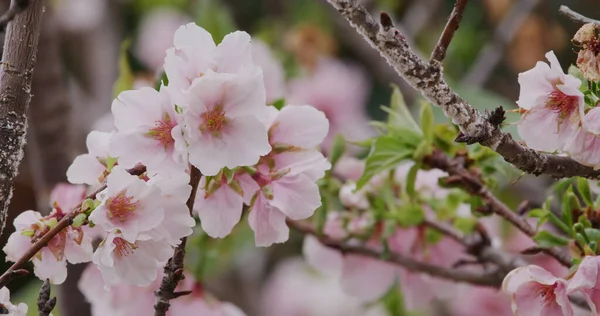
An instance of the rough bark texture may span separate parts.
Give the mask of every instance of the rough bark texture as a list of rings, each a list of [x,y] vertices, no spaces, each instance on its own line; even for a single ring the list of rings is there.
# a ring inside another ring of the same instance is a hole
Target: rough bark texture
[[[543,154],[523,146],[516,141],[508,134],[502,132],[499,127],[499,122],[492,117],[482,114],[452,90],[443,77],[442,65],[439,61],[425,62],[418,57],[408,45],[403,35],[389,23],[381,25],[355,0],[328,0],[350,23],[387,61],[411,86],[418,90],[433,104],[440,107],[448,118],[461,129],[461,134],[456,140],[471,144],[477,142],[494,150],[504,157],[504,159],[523,171],[536,175],[545,174],[558,178],[580,176],[592,179],[600,179],[600,170],[595,170],[591,167],[582,165],[570,158],[549,154]],[[383,21],[390,21],[385,13],[382,14]]]
[[[2,71],[0,75],[0,234],[4,230],[8,207],[12,193],[12,184],[23,156],[23,147],[26,139],[27,119],[26,115],[28,106],[31,99],[31,86],[33,69],[35,65],[38,40],[43,10],[43,0],[33,0],[26,10],[16,15],[13,21],[8,24],[5,42],[5,47],[2,60]]]

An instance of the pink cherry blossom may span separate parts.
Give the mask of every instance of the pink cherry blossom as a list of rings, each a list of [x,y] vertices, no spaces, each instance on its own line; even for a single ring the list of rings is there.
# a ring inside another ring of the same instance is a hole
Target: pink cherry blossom
[[[569,282],[567,289],[567,293],[578,292],[583,293],[588,302],[593,315],[597,315],[600,310],[600,275],[598,272],[600,264],[600,257],[596,256],[585,256],[579,265],[578,269]]]
[[[0,290],[0,306],[6,311],[8,316],[27,316],[28,306],[24,303],[20,303],[17,305],[12,304],[10,301],[10,292],[8,288],[2,287]]]
[[[341,134],[349,141],[361,141],[373,135],[373,131],[368,124],[369,119],[365,110],[366,99],[368,95],[370,86],[363,72],[355,66],[350,66],[338,61],[329,59],[323,59],[318,64],[315,70],[311,75],[292,80],[289,85],[289,93],[288,102],[292,104],[309,104],[324,112],[331,125],[328,135],[323,144],[326,149],[330,147],[333,137],[337,134]]]
[[[159,188],[155,184],[150,184],[139,178],[129,174],[125,169],[116,166],[107,178],[107,188],[98,195],[98,199],[101,203],[92,213],[89,217],[96,225],[102,226],[105,230],[110,231],[118,229],[126,240],[132,243],[138,238],[138,234],[149,231],[155,228],[161,224],[164,218],[164,205],[166,197],[162,196]]]
[[[268,142],[267,131],[257,117],[266,111],[265,94],[260,71],[251,71],[240,75],[222,74],[211,73],[195,80],[186,95],[184,111],[184,118],[185,124],[183,136],[188,145],[189,161],[205,175],[214,176],[224,167],[233,168],[240,166],[247,166],[256,164],[261,156],[267,154],[271,149]]]
[[[514,315],[511,309],[510,298],[507,294],[493,288],[467,285],[457,290],[455,295],[452,300],[449,300],[453,316],[479,316],[483,315],[506,316],[512,316]]]
[[[596,82],[600,81],[600,53],[599,49],[600,45],[600,37],[597,35],[600,29],[595,23],[587,23],[578,30],[573,39],[576,43],[580,45],[580,49],[578,53],[577,64],[585,79]]]
[[[356,158],[347,156],[342,156],[335,165],[335,167],[332,172],[338,177],[347,180],[357,181],[364,172],[365,164],[365,160],[360,160]]]
[[[87,135],[86,144],[88,150],[88,154],[84,154],[77,156],[67,170],[67,178],[70,183],[77,184],[99,185],[105,178],[107,174],[107,160],[109,157],[109,143],[113,133],[108,133],[93,131]]]
[[[518,131],[520,135],[530,148],[550,152],[561,150],[577,132],[583,115],[584,105],[583,95],[579,90],[581,81],[573,76],[564,73],[554,53],[551,51],[545,54],[551,65],[539,61],[534,68],[519,75],[519,82],[522,87],[517,105],[526,111],[518,125]]]
[[[285,93],[285,76],[283,68],[280,62],[275,57],[268,46],[263,42],[259,40],[253,40],[252,47],[252,54],[253,62],[263,70],[263,77],[266,93],[266,101],[268,105],[279,99],[283,98]]]
[[[48,279],[54,284],[61,284],[66,279],[67,273],[67,261],[73,264],[91,261],[92,255],[92,242],[90,236],[84,233],[83,229],[80,227],[69,226],[51,239],[46,247],[44,247],[33,257],[32,261],[34,265],[34,272],[36,276],[43,280]],[[6,254],[6,260],[16,262],[31,246],[33,240],[40,238],[65,215],[60,209],[55,209],[48,217],[42,217],[39,212],[29,211],[23,212],[14,220],[15,232],[11,234],[3,250]]]
[[[260,308],[260,315],[265,316],[346,316],[384,316],[389,315],[380,303],[366,304],[348,295],[341,289],[337,277],[326,274],[315,273],[307,264],[298,258],[292,258],[281,262],[267,280],[261,295]]]
[[[572,316],[573,310],[567,294],[567,281],[556,277],[544,269],[538,266],[532,265],[518,268],[510,272],[505,278],[501,288],[512,296],[512,309],[515,314],[537,316],[557,315]]]
[[[110,147],[111,156],[118,157],[120,165],[126,168],[132,168],[138,163],[145,165],[150,174],[163,171],[171,173],[184,171],[188,165],[184,153],[175,149],[175,137],[181,137],[181,115],[175,111],[175,107],[167,90],[162,87],[159,92],[151,88],[143,88],[138,90],[123,91],[112,103],[112,111],[118,131],[111,140]]]
[[[58,183],[53,189],[50,195],[50,203],[53,207],[57,205],[63,210],[69,211],[81,204],[85,196],[86,191],[86,187],[82,185],[74,185],[66,183]]]
[[[340,189],[339,194],[340,201],[344,206],[349,208],[366,209],[370,206],[369,202],[367,198],[367,193],[368,187],[364,187],[359,190],[355,192],[356,188],[356,183],[349,181],[343,185]]]
[[[194,80],[211,72],[234,74],[239,73],[242,69],[255,67],[252,58],[251,38],[247,33],[239,31],[226,35],[220,44],[216,46],[210,33],[193,23],[189,23],[180,27],[174,34],[174,47],[167,50],[165,59],[164,68],[169,80],[169,87],[175,89],[177,93],[189,88]]]
[[[162,69],[164,60],[166,56],[166,52],[172,45],[175,31],[182,25],[187,23],[192,19],[180,11],[164,6],[151,11],[143,16],[143,18],[138,27],[138,36],[133,50],[139,59],[154,72],[158,72]]]
[[[117,232],[111,232],[105,240],[100,245],[93,255],[93,261],[98,267],[102,274],[107,289],[112,285],[122,283],[126,283],[139,286],[146,286],[156,280],[157,276],[157,269],[164,265],[173,253],[173,248],[164,240],[137,240],[134,242],[127,241],[124,236]]]
[[[566,145],[565,150],[573,159],[585,165],[591,166],[595,168],[600,168],[600,158],[598,155],[600,152],[600,107],[595,107],[588,111],[583,117],[582,127],[577,133],[575,137]]]

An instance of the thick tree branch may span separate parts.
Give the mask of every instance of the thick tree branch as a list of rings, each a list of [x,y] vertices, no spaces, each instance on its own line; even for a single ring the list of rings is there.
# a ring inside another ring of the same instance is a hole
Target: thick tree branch
[[[559,13],[576,22],[582,24],[593,23],[599,26],[600,26],[600,21],[598,20],[592,19],[585,16],[572,10],[568,7],[564,5],[561,5],[559,9]]]
[[[429,166],[445,171],[450,175],[447,179],[447,182],[460,185],[464,189],[471,194],[479,196],[487,204],[491,211],[508,221],[514,226],[528,236],[533,237],[536,233],[535,229],[522,217],[518,214],[514,212],[487,189],[480,178],[465,167],[465,161],[460,157],[452,159],[441,151],[436,149],[432,154],[424,158],[423,162]],[[567,267],[572,267],[572,262],[570,258],[559,250],[555,248],[545,248],[541,251],[551,256],[563,265]]]
[[[464,11],[469,0],[456,0],[454,7],[449,17],[446,25],[443,32],[438,41],[432,53],[431,58],[432,61],[435,60],[440,62],[444,60],[448,48],[453,38],[454,34],[459,27],[461,21],[463,16]]]
[[[47,245],[49,241],[64,229],[71,225],[74,219],[81,211],[81,205],[79,205],[57,222],[56,226],[55,226],[38,239],[32,241],[33,245],[0,277],[0,288],[5,286],[18,275],[23,275],[22,270],[25,264],[31,260],[41,249]],[[105,183],[98,188],[82,200],[82,202],[87,199],[95,199],[96,195],[107,188]],[[146,167],[138,167],[128,170],[132,175],[141,175],[146,171]]]
[[[33,0],[25,11],[17,14],[9,24],[5,38],[5,46],[2,59],[2,71],[0,77],[0,235],[4,229],[8,208],[12,194],[12,184],[23,156],[23,147],[26,139],[27,119],[26,115],[28,106],[31,99],[31,86],[33,69],[35,65],[41,18],[43,11],[43,0]]]
[[[331,248],[336,249],[346,254],[353,254],[365,256],[399,265],[413,272],[424,273],[432,276],[454,281],[486,286],[498,287],[502,282],[504,275],[500,272],[496,271],[492,272],[474,272],[447,268],[418,261],[398,253],[390,253],[385,255],[380,251],[360,245],[352,245],[329,237],[318,233],[316,229],[309,223],[298,221],[287,220],[288,226],[301,233],[314,236],[324,245]]]
[[[1,16],[0,17],[0,31],[4,31],[6,28],[9,22],[11,22],[16,16],[16,15],[24,10],[29,6],[30,0],[12,0],[8,10]]]
[[[51,292],[51,288],[50,283],[48,279],[46,279],[40,289],[38,298],[37,303],[39,316],[49,316],[56,304],[56,297],[50,298]]]
[[[580,164],[570,158],[549,154],[543,154],[523,146],[517,142],[508,134],[501,132],[497,118],[483,115],[453,91],[443,78],[441,64],[435,61],[428,63],[422,60],[412,51],[401,33],[388,23],[380,24],[375,21],[365,9],[354,0],[328,0],[374,48],[378,50],[388,62],[413,88],[417,89],[432,103],[440,107],[447,117],[451,118],[453,123],[459,126],[461,133],[456,140],[471,144],[478,142],[498,152],[504,159],[523,171],[536,175],[547,174],[558,178],[580,176],[592,179],[600,179],[600,171]],[[390,21],[384,12],[382,16],[384,22]]]
[[[183,278],[184,259],[186,254],[185,246],[186,248],[187,237],[183,237],[181,241],[180,245],[175,248],[174,254],[167,263],[164,268],[164,275],[160,287],[155,293],[155,303],[154,307],[155,311],[154,316],[165,316],[170,306],[170,300],[190,293],[188,292],[174,292],[178,284]],[[190,176],[190,184],[192,188],[190,196],[186,204],[191,214],[193,209],[195,199],[200,179],[202,175],[198,169],[192,166]]]

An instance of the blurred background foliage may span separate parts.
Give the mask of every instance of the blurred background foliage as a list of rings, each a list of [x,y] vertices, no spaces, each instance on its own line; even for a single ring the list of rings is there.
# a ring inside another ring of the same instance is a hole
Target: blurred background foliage
[[[324,0],[48,0],[45,25],[52,25],[59,58],[53,62],[62,68],[53,81],[64,82],[64,92],[68,97],[69,116],[63,124],[71,130],[57,136],[59,141],[70,143],[68,151],[71,157],[84,151],[85,136],[109,110],[114,92],[135,87],[141,81],[156,83],[162,77],[150,60],[161,62],[160,57],[152,56],[152,49],[172,41],[173,27],[191,21],[207,29],[218,43],[229,32],[243,30],[267,43],[284,66],[286,78],[291,79],[312,71],[320,57],[325,56],[358,65],[366,75],[368,96],[364,106],[372,120],[385,120],[386,114],[379,106],[389,103],[391,91],[390,82],[398,84],[412,110],[418,113],[420,97],[402,81]],[[561,3],[592,17],[600,18],[600,7],[595,0],[481,0],[470,2],[444,62],[446,76],[456,91],[481,111],[501,105],[508,109],[514,108],[519,91],[517,74],[531,68],[550,50],[554,50],[565,70],[576,58],[569,41],[578,26],[557,14]],[[299,252],[301,238],[292,238],[288,244],[253,251],[251,234],[243,219],[235,234],[224,240],[213,240],[200,233],[195,235],[189,246],[203,249],[202,253],[190,253],[188,260],[195,276],[211,284],[215,292],[249,310],[256,310],[256,306],[238,297],[266,276],[280,259]],[[363,4],[374,14],[384,10],[392,16],[397,26],[422,56],[428,57],[453,7],[454,0],[363,0]],[[27,209],[49,208],[39,186],[47,189],[58,182],[36,180],[36,151],[30,148],[17,183],[11,217]],[[39,283],[32,278],[26,278],[12,284],[17,300],[26,299],[32,311]],[[237,267],[255,274],[242,280],[250,285],[236,287],[235,282],[241,282]],[[520,195],[531,195],[531,191],[505,193],[516,204]],[[509,113],[506,128],[517,137],[510,123],[518,120],[516,114]],[[433,107],[435,122],[448,122],[440,110]],[[404,309],[388,295],[385,299],[398,310]],[[86,315],[56,310],[53,315]],[[34,87],[33,96],[42,95],[44,87]],[[49,62],[39,59],[36,74],[43,71],[40,63]],[[265,269],[258,269],[257,261],[264,261]],[[55,172],[64,176],[65,170],[56,167]],[[47,54],[47,50],[40,44],[40,54]],[[3,237],[3,244],[11,231],[7,229]],[[528,181],[521,181],[529,189]],[[537,202],[543,202],[543,193]]]

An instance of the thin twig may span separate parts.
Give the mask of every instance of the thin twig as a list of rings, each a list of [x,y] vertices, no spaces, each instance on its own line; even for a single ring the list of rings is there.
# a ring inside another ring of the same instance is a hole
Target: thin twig
[[[56,297],[50,298],[51,292],[51,288],[50,283],[48,279],[46,279],[40,289],[38,298],[37,303],[39,314],[39,316],[49,316],[56,304]]]
[[[478,55],[465,76],[462,81],[463,84],[473,87],[482,87],[489,78],[493,71],[501,60],[506,47],[510,43],[533,9],[534,9],[541,0],[522,0],[520,1],[515,1],[510,10],[505,16],[495,30],[492,40],[484,46]]]
[[[458,184],[470,194],[479,196],[489,207],[491,211],[508,221],[514,226],[528,236],[533,237],[536,233],[535,229],[522,217],[518,214],[514,212],[487,189],[481,179],[464,167],[464,158],[458,157],[452,159],[441,151],[436,149],[432,154],[424,158],[423,162],[430,166],[447,172],[450,176],[449,180]],[[565,254],[555,248],[544,248],[543,252],[553,257],[564,266],[568,267],[572,267],[572,260]]]
[[[9,22],[10,22],[14,19],[16,15],[26,9],[29,5],[30,0],[12,0],[8,10],[1,16],[0,17],[0,31],[4,31],[6,28]]]
[[[561,5],[559,9],[559,13],[574,21],[575,22],[582,24],[593,23],[599,26],[600,26],[600,21],[595,19],[589,18],[581,14],[574,11],[568,7],[564,5]]]
[[[155,311],[154,316],[165,316],[170,306],[170,300],[179,297],[188,293],[189,292],[174,292],[178,284],[183,278],[184,259],[186,254],[185,247],[186,247],[187,237],[183,237],[180,244],[175,249],[174,254],[167,263],[164,268],[164,275],[160,287],[155,293],[155,303],[154,307]],[[200,171],[192,165],[190,175],[190,185],[192,188],[190,196],[188,199],[186,204],[191,214],[193,209],[195,199],[200,179],[202,175]]]
[[[430,60],[436,60],[442,62],[446,55],[447,50],[453,38],[454,34],[459,27],[461,21],[463,16],[464,11],[469,0],[456,0],[454,7],[451,13],[445,26],[444,30],[437,43],[433,51]]]
[[[0,277],[0,288],[6,286],[14,277],[15,272],[21,270],[25,264],[31,260],[40,250],[48,244],[48,242],[63,230],[72,224],[74,219],[81,211],[81,202],[80,205],[76,207],[62,218],[55,226],[37,240],[35,240],[32,246]],[[105,189],[107,184],[103,184],[93,192],[84,198],[83,200],[90,199],[95,199],[96,195]],[[141,175],[146,171],[146,167],[137,167],[127,170],[133,175]]]
[[[507,161],[523,171],[536,175],[547,174],[557,178],[579,176],[592,179],[600,179],[600,171],[588,166],[582,165],[571,158],[549,154],[543,154],[523,146],[512,138],[510,134],[504,133],[500,130],[499,126],[502,121],[497,119],[500,113],[503,118],[503,111],[500,107],[494,111],[492,115],[484,115],[477,110],[453,91],[443,78],[440,63],[429,63],[422,60],[412,51],[401,33],[390,25],[381,25],[373,19],[369,13],[355,0],[328,0],[374,48],[378,50],[388,62],[413,88],[417,89],[433,104],[439,106],[447,117],[452,119],[453,123],[459,126],[461,132],[456,140],[468,144],[479,143],[496,151]]]
[[[396,253],[391,253],[384,255],[383,251],[379,251],[360,245],[353,245],[329,237],[318,233],[316,229],[309,223],[298,221],[287,220],[288,226],[304,234],[315,236],[323,245],[340,251],[345,254],[354,254],[369,257],[399,265],[413,272],[424,273],[436,277],[459,282],[465,282],[476,285],[498,287],[502,282],[504,275],[498,271],[488,272],[476,272],[447,268],[418,261],[411,258],[411,257]]]

